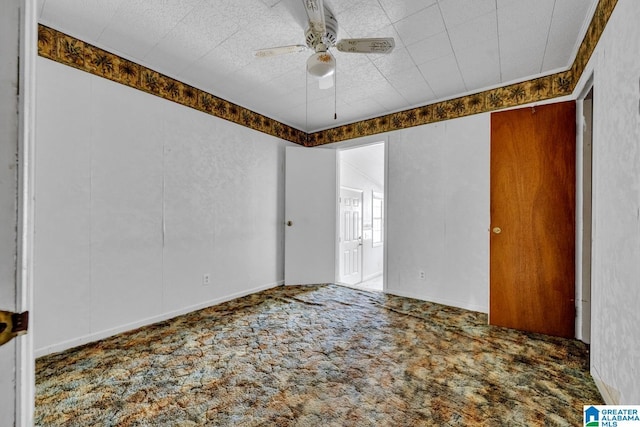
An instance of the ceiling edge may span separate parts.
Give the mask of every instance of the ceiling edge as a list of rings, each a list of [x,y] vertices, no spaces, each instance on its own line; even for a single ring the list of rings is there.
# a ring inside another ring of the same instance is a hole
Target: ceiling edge
[[[617,0],[600,0],[571,67],[566,71],[460,97],[312,133],[307,133],[198,89],[49,27],[38,24],[38,52],[40,56],[125,85],[261,132],[301,145],[312,147],[456,118],[518,106],[571,94],[584,70],[615,7]]]
[[[572,93],[586,66],[609,19],[618,0],[599,0],[588,28],[571,67],[565,71],[464,96],[349,124],[343,125],[309,134],[306,146],[317,146],[436,122],[523,105],[568,95]]]

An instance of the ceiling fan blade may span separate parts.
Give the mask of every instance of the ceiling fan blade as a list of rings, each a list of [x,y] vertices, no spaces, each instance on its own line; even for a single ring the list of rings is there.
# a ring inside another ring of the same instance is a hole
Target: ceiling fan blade
[[[309,21],[311,31],[317,35],[318,35],[320,40],[326,31],[325,18],[325,12],[323,2],[323,0],[302,0],[304,6],[306,10]]]
[[[286,54],[295,53],[307,50],[307,46],[303,45],[289,45],[287,46],[282,46],[262,49],[255,51],[255,56],[263,58],[267,57],[271,57]]]
[[[339,41],[336,46],[338,51],[344,52],[361,53],[390,53],[395,46],[395,42],[393,38],[361,38],[359,39],[343,39]]]
[[[319,89],[322,90],[332,88],[334,85],[334,75],[336,74],[331,74],[318,80],[319,85]]]

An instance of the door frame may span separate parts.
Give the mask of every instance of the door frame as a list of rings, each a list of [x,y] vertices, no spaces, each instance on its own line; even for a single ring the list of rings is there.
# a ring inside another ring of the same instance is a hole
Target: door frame
[[[591,253],[588,259],[591,281],[587,284],[583,275],[585,266],[584,259],[584,243],[585,227],[590,227],[591,241],[595,241],[595,204],[594,195],[595,180],[594,132],[593,119],[595,108],[595,99],[592,99],[591,118],[592,131],[591,136],[591,202],[591,219],[590,224],[585,224],[584,209],[585,190],[584,185],[584,116],[584,101],[593,89],[595,94],[593,69],[591,71],[583,84],[577,92],[576,107],[576,121],[577,125],[576,140],[576,270],[576,338],[590,344],[590,335],[585,337],[583,333],[584,328],[588,326],[591,331],[591,311],[586,317],[583,308],[583,296],[587,286],[589,287],[590,297],[589,303],[591,307],[594,296],[593,278],[594,274],[594,248],[591,244]]]
[[[17,310],[21,312],[28,311],[33,312],[34,279],[33,272],[34,252],[35,190],[35,165],[36,67],[38,44],[37,6],[36,0],[23,0],[21,12],[20,57],[20,89],[21,97],[19,101],[19,151],[18,208],[18,230],[17,291]],[[19,339],[17,347],[16,386],[16,425],[32,425],[35,405],[35,361],[33,349],[34,330],[31,325],[30,332]]]
[[[388,135],[373,135],[336,143],[327,144],[324,147],[337,149],[338,161],[336,184],[336,194],[339,194],[341,185],[340,168],[340,152],[351,149],[361,148],[370,145],[383,144],[384,148],[384,199],[383,210],[384,213],[383,222],[383,293],[387,291],[388,258],[387,243],[388,239],[387,232],[387,222],[389,199],[387,191],[389,187],[389,175],[388,171],[389,159],[389,146]],[[336,227],[335,244],[336,263],[335,276],[336,283],[341,275],[339,270],[340,266],[338,257],[339,255],[339,227]],[[336,221],[339,221],[340,207],[336,205]]]
[[[19,84],[17,149],[18,153],[17,166],[17,224],[16,243],[15,310],[19,312],[29,311],[33,319],[33,268],[34,212],[35,204],[34,195],[35,155],[36,75],[36,67],[38,43],[37,32],[37,5],[35,0],[20,0],[19,7]],[[33,426],[33,420],[35,393],[35,362],[33,350],[33,326],[30,325],[28,333],[15,339],[15,426]]]
[[[585,320],[582,315],[582,308],[580,302],[582,298],[582,270],[583,266],[582,257],[582,236],[583,214],[582,210],[583,194],[583,184],[582,180],[583,166],[583,141],[582,124],[583,102],[590,90],[594,88],[594,95],[592,113],[594,117],[597,111],[595,82],[594,59],[592,58],[577,84],[573,94],[540,102],[499,110],[504,111],[536,105],[544,105],[552,103],[575,100],[576,105],[576,225],[575,286],[576,315],[575,334],[576,339],[583,340],[582,332]],[[592,242],[597,240],[596,234],[597,230],[596,211],[592,208],[596,205],[597,183],[597,157],[595,153],[596,143],[595,138],[596,124],[594,119],[592,134],[592,193],[591,234]],[[597,248],[592,244],[591,253],[591,302],[596,299],[597,288],[594,280],[596,276],[597,264],[592,261],[597,258]]]

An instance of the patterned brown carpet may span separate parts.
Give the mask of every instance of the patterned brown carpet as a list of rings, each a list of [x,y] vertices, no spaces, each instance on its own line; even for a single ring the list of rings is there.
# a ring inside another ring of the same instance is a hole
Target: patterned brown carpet
[[[394,296],[329,285],[295,287],[279,287],[78,348],[37,359],[36,426],[364,426],[493,426],[582,425],[582,405],[603,403],[588,371],[586,347],[580,342],[487,326],[485,314]]]

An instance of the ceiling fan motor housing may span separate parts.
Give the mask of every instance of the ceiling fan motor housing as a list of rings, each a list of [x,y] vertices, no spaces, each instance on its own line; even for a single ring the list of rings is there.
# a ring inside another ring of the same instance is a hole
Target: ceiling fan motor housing
[[[309,26],[305,31],[306,45],[315,50],[320,43],[324,43],[327,48],[333,46],[337,43],[337,39],[338,23],[332,13],[325,9],[325,24],[326,30],[321,39],[316,35],[318,34],[312,32]]]

